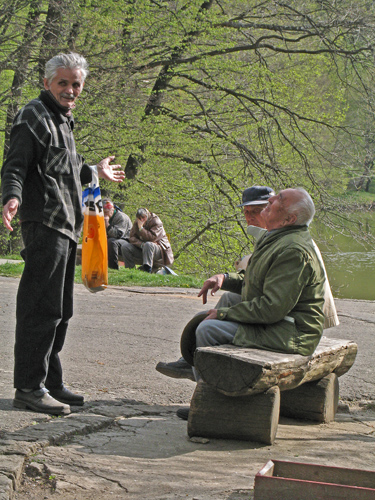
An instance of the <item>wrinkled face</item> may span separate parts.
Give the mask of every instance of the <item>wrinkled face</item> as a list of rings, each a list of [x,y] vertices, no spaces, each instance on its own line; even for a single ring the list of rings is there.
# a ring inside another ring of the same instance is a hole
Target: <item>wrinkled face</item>
[[[147,216],[143,216],[145,217],[139,217],[137,218],[140,222],[145,223],[147,220]]]
[[[266,227],[268,231],[281,228],[285,226],[293,225],[296,219],[296,215],[287,214],[290,206],[297,202],[301,196],[300,192],[294,189],[288,189],[281,191],[276,195],[269,198],[267,205],[262,212],[262,216]]]
[[[247,225],[249,226],[250,225],[263,228],[265,227],[265,224],[262,216],[261,213],[266,206],[266,204],[261,204],[263,205],[248,205],[243,207],[243,211]]]
[[[63,106],[71,109],[74,108],[76,100],[82,91],[84,85],[80,69],[58,68],[55,76],[49,84],[46,78],[44,81],[44,85],[45,89],[50,91],[58,102]]]

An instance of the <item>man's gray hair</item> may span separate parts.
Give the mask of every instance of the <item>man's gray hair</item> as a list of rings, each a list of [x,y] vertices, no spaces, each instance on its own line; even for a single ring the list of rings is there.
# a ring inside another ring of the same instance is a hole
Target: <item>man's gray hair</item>
[[[136,218],[138,219],[146,217],[148,217],[149,211],[145,208],[139,208],[136,213]]]
[[[295,225],[309,225],[313,219],[315,212],[315,208],[314,203],[310,195],[305,189],[301,188],[296,188],[296,190],[300,192],[302,196],[296,203],[289,207],[288,213],[297,215]]]
[[[55,76],[59,68],[70,69],[80,69],[82,77],[82,82],[84,82],[89,72],[87,60],[82,56],[76,53],[71,52],[67,54],[61,53],[53,57],[46,63],[45,68],[45,77],[47,80],[48,84],[50,84]]]

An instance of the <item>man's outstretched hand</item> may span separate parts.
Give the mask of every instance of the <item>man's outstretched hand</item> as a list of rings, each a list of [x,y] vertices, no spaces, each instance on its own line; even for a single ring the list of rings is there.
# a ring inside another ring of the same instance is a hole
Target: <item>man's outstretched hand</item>
[[[97,164],[98,170],[98,176],[107,180],[115,182],[122,182],[125,177],[125,174],[123,170],[121,170],[121,165],[118,164],[114,165],[109,164],[114,160],[115,156],[110,156],[103,159]]]
[[[224,279],[224,274],[218,274],[211,277],[205,281],[202,287],[202,288],[198,294],[198,298],[202,296],[203,304],[207,304],[207,294],[209,289],[211,289],[211,295],[214,296],[216,292],[220,289],[223,283]],[[212,319],[214,318],[209,318]]]

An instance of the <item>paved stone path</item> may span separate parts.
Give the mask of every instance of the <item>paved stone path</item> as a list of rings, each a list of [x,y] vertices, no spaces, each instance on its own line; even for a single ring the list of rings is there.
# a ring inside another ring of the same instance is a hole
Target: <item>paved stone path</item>
[[[91,294],[82,286],[75,286],[75,313],[62,356],[66,381],[70,388],[85,395],[85,406],[74,408],[71,416],[60,418],[13,409],[12,373],[15,302],[18,280],[0,276],[0,500],[38,500],[58,497],[67,500],[106,499],[167,500],[243,500],[252,498],[255,473],[271,458],[375,470],[375,366],[374,362],[375,302],[338,300],[337,304],[341,325],[325,332],[326,336],[354,340],[360,346],[357,359],[352,369],[340,379],[341,404],[335,421],[327,425],[281,418],[274,446],[267,446],[250,442],[219,440],[188,440],[185,423],[175,416],[176,407],[189,404],[194,385],[191,381],[170,379],[157,373],[154,368],[158,360],[175,360],[179,355],[179,337],[184,325],[202,306],[194,290],[112,287],[99,294]],[[206,308],[213,307],[218,297],[210,298]]]

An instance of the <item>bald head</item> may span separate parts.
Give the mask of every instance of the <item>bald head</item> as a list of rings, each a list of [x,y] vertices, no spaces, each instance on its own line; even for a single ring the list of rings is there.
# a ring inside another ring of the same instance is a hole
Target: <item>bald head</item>
[[[262,214],[267,230],[271,230],[294,225],[309,225],[313,218],[315,213],[315,207],[310,195],[304,189],[300,188],[290,189],[281,190],[277,195],[271,197],[268,201],[267,207],[263,210]]]

